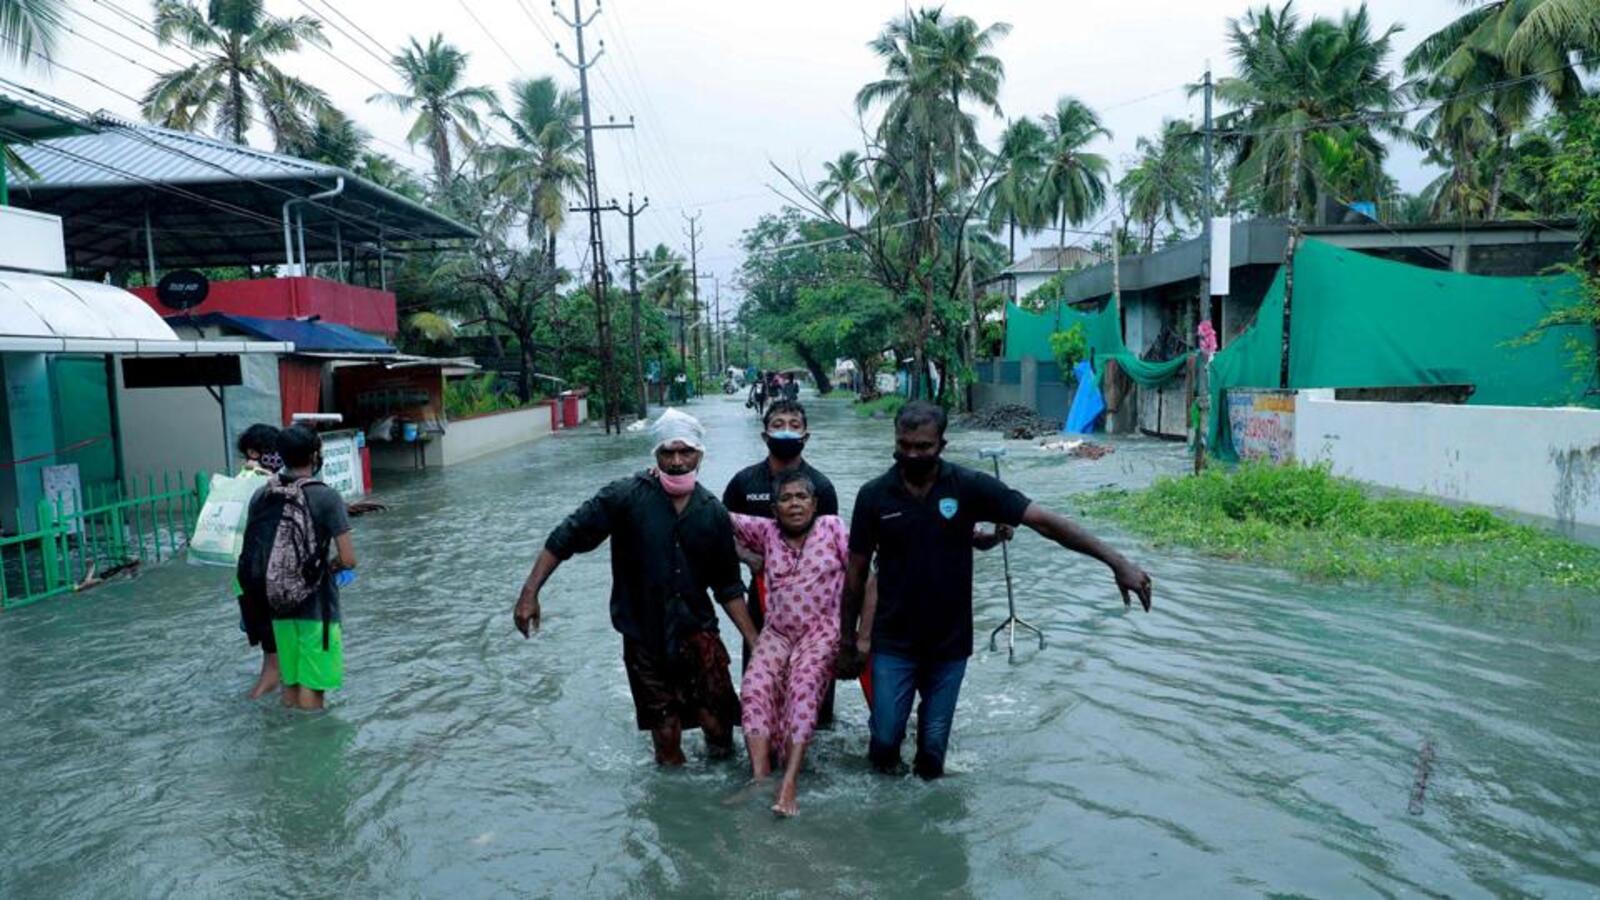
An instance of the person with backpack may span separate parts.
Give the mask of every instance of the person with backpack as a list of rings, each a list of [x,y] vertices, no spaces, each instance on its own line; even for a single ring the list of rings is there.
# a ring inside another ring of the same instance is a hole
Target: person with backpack
[[[314,431],[299,425],[281,430],[276,447],[284,468],[255,494],[250,503],[238,574],[243,593],[264,602],[271,616],[285,706],[306,710],[323,709],[326,691],[342,687],[343,663],[339,602],[341,575],[356,568],[356,560],[345,503],[336,490],[315,479],[322,465],[321,439]]]

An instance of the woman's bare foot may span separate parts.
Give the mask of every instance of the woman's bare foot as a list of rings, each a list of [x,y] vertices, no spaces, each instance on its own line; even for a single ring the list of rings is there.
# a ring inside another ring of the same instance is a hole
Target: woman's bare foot
[[[798,812],[797,799],[797,784],[795,780],[785,777],[780,783],[775,803],[771,806],[772,811],[780,816],[787,817],[795,816]]]

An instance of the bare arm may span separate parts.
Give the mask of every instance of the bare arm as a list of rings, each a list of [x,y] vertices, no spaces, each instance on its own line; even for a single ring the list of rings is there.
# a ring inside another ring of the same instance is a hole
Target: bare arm
[[[353,569],[358,565],[354,549],[352,536],[348,531],[334,538],[337,560],[337,568],[343,570]]]
[[[1144,610],[1149,611],[1151,604],[1151,581],[1149,575],[1131,561],[1068,518],[1036,503],[1030,503],[1021,521],[1036,532],[1065,548],[1101,561],[1110,568],[1126,605],[1131,605],[1133,595],[1138,597]]]
[[[748,606],[743,596],[739,596],[722,604],[724,610],[739,631],[746,643],[754,647],[757,641],[759,633],[749,612]]]
[[[561,563],[560,559],[547,549],[542,549],[522,588],[514,612],[514,624],[526,639],[533,631],[537,631],[540,623],[540,607],[538,597],[540,591],[545,583]]]

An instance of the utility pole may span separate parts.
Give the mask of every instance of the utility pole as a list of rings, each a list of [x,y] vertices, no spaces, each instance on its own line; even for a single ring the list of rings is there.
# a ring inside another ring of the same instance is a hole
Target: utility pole
[[[1200,347],[1198,325],[1210,316],[1212,253],[1212,220],[1213,120],[1212,116],[1213,82],[1209,61],[1204,76],[1203,162],[1201,213],[1202,223],[1200,276],[1192,327],[1192,334],[1196,347],[1190,393],[1199,410],[1194,439],[1194,473],[1198,474],[1204,469],[1206,452],[1206,426],[1210,402],[1208,380],[1209,357]]]
[[[1298,206],[1301,180],[1300,171],[1304,132],[1296,129],[1293,138],[1289,171],[1288,228],[1285,249],[1285,276],[1283,300],[1279,389],[1287,390],[1289,386],[1291,339],[1291,320],[1294,278],[1294,260],[1299,240]]]
[[[616,380],[613,368],[613,347],[607,293],[607,265],[604,247],[601,211],[598,196],[593,134],[596,129],[629,127],[633,125],[595,125],[592,119],[588,72],[605,53],[604,40],[599,41],[595,57],[587,57],[584,30],[600,13],[598,1],[594,12],[585,19],[581,6],[582,0],[573,0],[573,14],[571,19],[566,18],[553,0],[550,5],[555,16],[575,32],[577,61],[570,60],[557,44],[555,49],[559,57],[577,72],[579,81],[585,156],[586,205],[582,208],[588,214],[590,230],[590,256],[593,266],[592,287],[596,311],[598,353],[606,433],[621,433]]]
[[[637,411],[640,419],[648,418],[648,398],[643,366],[641,329],[642,325],[641,303],[637,279],[639,258],[635,246],[635,218],[649,206],[649,198],[645,196],[642,205],[635,207],[634,196],[631,191],[628,195],[628,204],[625,210],[618,209],[614,200],[611,206],[625,216],[628,222],[628,256],[625,261],[628,266],[631,309],[631,338],[633,355],[634,381],[638,394]]]
[[[722,379],[727,367],[727,363],[723,337],[723,325],[720,304],[720,279],[713,274],[714,290],[714,316],[715,326],[713,332],[713,337],[715,341],[715,353],[718,363],[718,380]]]
[[[698,223],[701,212],[694,215],[682,214],[689,225],[686,234],[690,240],[691,272],[691,312],[695,327],[694,340],[694,361],[702,369],[700,374],[703,378],[703,364],[699,326],[700,306],[698,296],[698,286],[699,276],[697,266],[698,243],[700,235]],[[699,389],[700,385],[696,384],[694,388]]]

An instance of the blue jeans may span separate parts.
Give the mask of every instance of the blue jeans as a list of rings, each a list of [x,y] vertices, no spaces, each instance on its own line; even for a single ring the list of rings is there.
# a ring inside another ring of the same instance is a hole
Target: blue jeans
[[[919,694],[917,745],[914,767],[915,774],[927,780],[942,776],[956,704],[968,660],[919,661],[875,650],[872,656],[872,697],[869,725],[870,734],[869,759],[879,771],[894,772],[902,765],[900,749],[905,736],[914,694]]]

